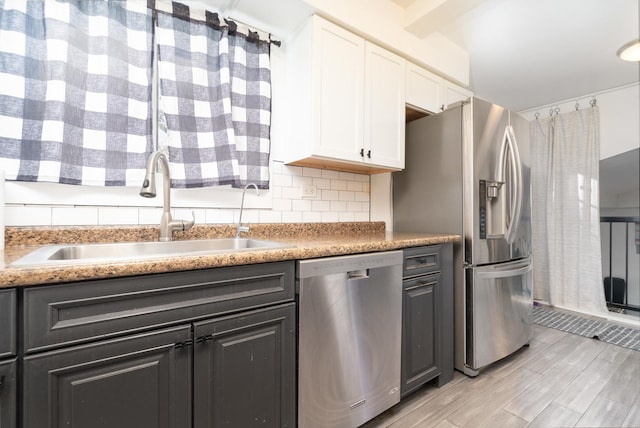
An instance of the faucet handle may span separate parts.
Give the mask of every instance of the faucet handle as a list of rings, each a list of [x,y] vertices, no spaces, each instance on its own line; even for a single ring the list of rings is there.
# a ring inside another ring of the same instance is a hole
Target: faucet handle
[[[192,215],[192,220],[188,221],[184,220],[182,220],[183,227],[183,231],[189,230],[190,229],[194,226],[195,222],[195,214],[193,210],[191,211]]]

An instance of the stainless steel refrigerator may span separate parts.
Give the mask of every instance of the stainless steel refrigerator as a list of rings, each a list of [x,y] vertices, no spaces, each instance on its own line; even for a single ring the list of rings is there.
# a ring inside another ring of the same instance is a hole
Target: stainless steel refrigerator
[[[528,343],[532,336],[532,276],[529,123],[515,113],[477,98],[471,98],[440,113],[410,122],[406,125],[406,169],[393,174],[393,217],[394,231],[413,231],[455,233],[462,235],[462,242],[454,246],[455,350],[455,368],[471,376],[477,375],[480,369],[509,355]]]

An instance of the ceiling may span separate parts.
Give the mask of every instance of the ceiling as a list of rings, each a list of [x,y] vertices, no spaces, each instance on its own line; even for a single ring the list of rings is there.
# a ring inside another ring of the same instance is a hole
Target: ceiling
[[[617,48],[640,36],[639,0],[395,0],[390,0],[405,8],[407,20],[416,23],[406,29],[422,37],[436,30],[470,53],[470,89],[479,97],[518,111],[588,96],[613,88],[636,82],[640,79],[640,64],[622,61],[616,55]],[[442,20],[416,19],[415,12],[426,15],[445,16]],[[444,13],[447,3],[449,11]]]

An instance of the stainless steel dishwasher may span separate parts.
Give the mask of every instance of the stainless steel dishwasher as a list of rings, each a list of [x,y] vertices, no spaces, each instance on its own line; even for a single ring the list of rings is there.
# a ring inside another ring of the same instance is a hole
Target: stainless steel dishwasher
[[[377,253],[297,261],[297,294],[299,306],[299,345],[298,420],[300,428],[330,427],[335,428],[348,428],[357,427],[400,401],[402,289],[402,251],[392,251]]]

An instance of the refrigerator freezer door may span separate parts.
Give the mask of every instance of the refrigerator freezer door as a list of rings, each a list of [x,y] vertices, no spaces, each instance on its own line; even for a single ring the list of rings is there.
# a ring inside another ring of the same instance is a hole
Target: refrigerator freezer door
[[[466,290],[467,296],[466,319],[467,325],[466,366],[474,371],[509,355],[530,341],[532,337],[532,311],[533,307],[532,290],[532,263],[530,258],[519,261],[480,267],[468,268],[466,273],[467,279]]]
[[[530,252],[530,191],[528,124],[523,118],[499,106],[474,98],[471,104],[463,106],[463,121],[465,128],[463,135],[464,169],[465,261],[472,265],[492,264],[529,256]]]

